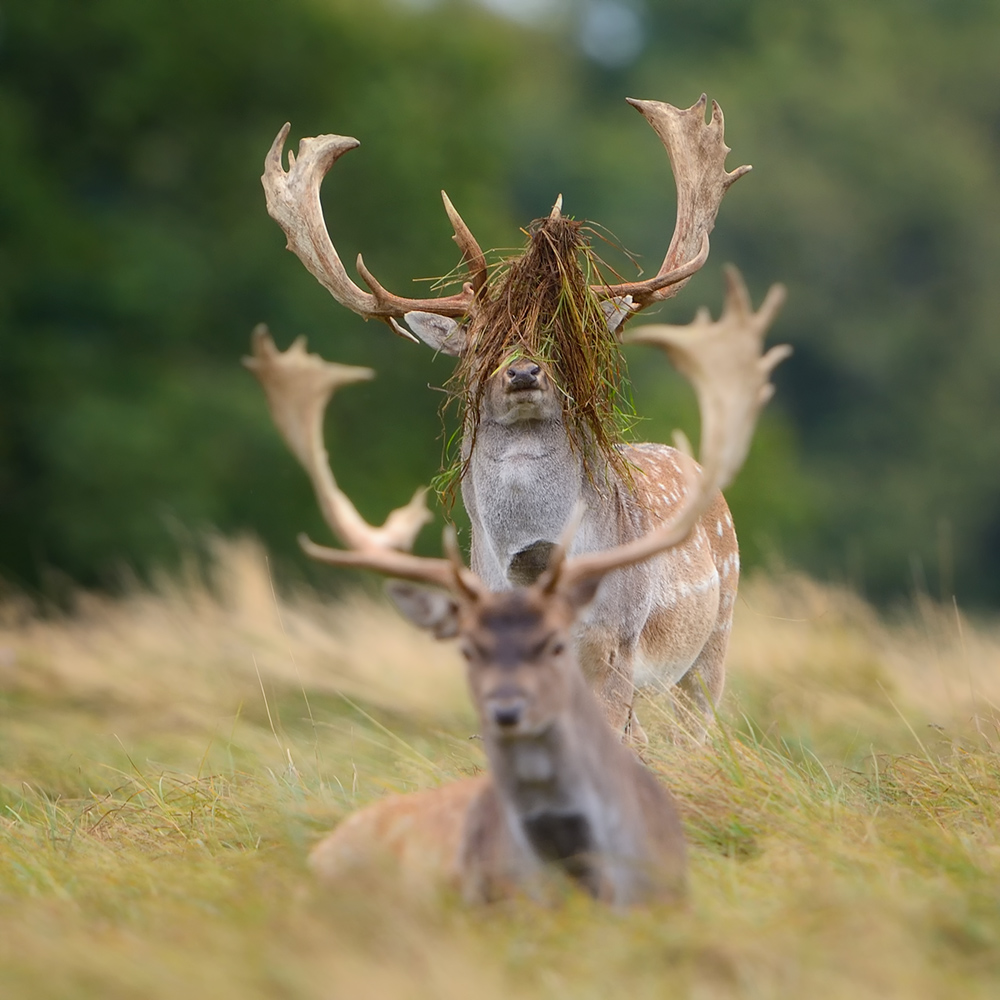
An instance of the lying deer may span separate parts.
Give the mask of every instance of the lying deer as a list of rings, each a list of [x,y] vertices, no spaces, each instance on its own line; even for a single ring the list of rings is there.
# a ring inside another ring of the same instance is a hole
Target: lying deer
[[[682,546],[744,460],[758,412],[773,391],[768,374],[785,353],[778,347],[761,356],[763,328],[736,286],[721,322],[695,335],[685,328],[658,328],[680,368],[695,384],[703,413],[702,472],[683,448],[677,452],[679,503],[653,530],[604,551],[567,556],[583,511],[557,541],[541,574],[527,586],[497,591],[462,563],[453,530],[445,534],[446,560],[413,556],[408,550],[428,516],[421,490],[378,529],[367,524],[335,482],[322,441],[322,419],[329,398],[340,385],[372,377],[371,370],[330,364],[306,352],[301,338],[285,353],[278,352],[265,327],[255,331],[252,357],[245,362],[263,384],[276,425],[311,477],[325,519],[347,548],[333,550],[299,538],[308,555],[330,564],[370,569],[395,578],[389,593],[408,618],[442,638],[458,636],[490,770],[489,775],[460,781],[434,791],[390,797],[353,815],[315,849],[311,863],[322,878],[336,880],[344,871],[388,851],[406,867],[425,865],[429,852],[470,901],[486,901],[545,886],[547,872],[557,869],[598,899],[620,905],[677,898],[684,885],[685,851],[680,823],[670,795],[621,741],[583,677],[572,640],[574,627],[607,575]]]
[[[509,354],[483,356],[483,344],[497,336],[497,304],[509,291],[509,278],[489,281],[485,255],[445,194],[444,202],[470,277],[460,293],[431,300],[402,298],[383,289],[358,256],[357,269],[371,290],[362,290],[348,276],[325,228],[318,189],[336,159],[359,144],[354,138],[330,135],[303,139],[286,172],[281,160],[289,126],[280,131],[265,161],[264,183],[269,211],[286,232],[289,247],[339,302],[362,316],[385,320],[397,333],[415,339],[399,320],[437,350],[458,357],[467,382],[462,494],[472,525],[471,567],[492,591],[530,583],[544,571],[563,526],[580,503],[586,510],[569,552],[575,556],[629,543],[671,519],[683,500],[682,460],[674,449],[664,445],[607,443],[603,450],[591,446],[597,419],[582,427],[573,422],[575,409],[584,403],[560,371],[524,350],[525,331],[500,329]],[[739,552],[731,515],[721,494],[715,494],[687,539],[644,563],[609,572],[594,600],[573,625],[572,639],[581,666],[614,729],[645,738],[632,712],[634,685],[676,686],[682,702],[698,709],[691,727],[702,731],[724,689],[724,664],[739,574]],[[671,159],[678,191],[677,225],[658,274],[645,281],[591,286],[589,293],[599,305],[593,338],[612,337],[639,310],[674,295],[705,262],[717,210],[727,188],[750,169],[747,165],[727,173],[722,111],[713,101],[711,120],[705,123],[705,97],[685,111],[660,102],[630,101],[656,130]],[[764,331],[780,308],[784,291],[775,285],[753,321]],[[569,226],[558,201],[541,235]],[[624,337],[627,343],[658,343],[657,326]],[[710,323],[701,315],[691,327],[690,337],[703,337]],[[746,292],[731,273],[730,298],[745,302]]]

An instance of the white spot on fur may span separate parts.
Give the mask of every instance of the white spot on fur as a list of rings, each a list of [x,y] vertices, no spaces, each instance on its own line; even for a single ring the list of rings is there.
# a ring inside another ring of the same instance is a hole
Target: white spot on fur
[[[716,528],[718,537],[722,537],[723,531],[722,522],[719,520],[717,520],[717,526]]]
[[[718,571],[713,567],[712,571],[706,576],[701,579],[691,583],[679,582],[676,589],[676,593],[681,599],[695,596],[696,597],[706,593],[719,585],[720,579]]]

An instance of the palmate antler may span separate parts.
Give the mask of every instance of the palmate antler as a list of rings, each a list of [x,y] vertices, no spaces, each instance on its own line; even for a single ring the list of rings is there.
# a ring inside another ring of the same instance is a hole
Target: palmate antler
[[[328,525],[348,550],[334,550],[315,545],[302,535],[299,540],[308,554],[324,561],[367,568],[395,576],[433,583],[447,587],[466,582],[466,573],[456,555],[450,560],[426,559],[409,554],[421,528],[432,519],[426,505],[426,489],[420,487],[407,505],[392,511],[380,529],[368,524],[336,483],[323,440],[323,414],[334,392],[342,386],[375,377],[371,369],[332,363],[306,351],[305,338],[297,338],[284,353],[278,350],[265,324],[254,329],[251,343],[252,355],[243,359],[244,365],[257,377],[265,391],[271,415],[287,445],[310,477],[319,506]],[[457,546],[449,541],[449,551],[457,554]],[[326,558],[329,553],[336,553],[336,559]]]
[[[640,539],[603,551],[567,559],[562,545],[548,569],[532,586],[550,591],[641,561],[683,542],[720,489],[729,483],[745,459],[758,414],[774,391],[768,379],[772,370],[791,350],[783,345],[762,353],[763,336],[785,297],[782,286],[772,286],[760,310],[754,314],[743,280],[735,269],[727,271],[728,291],[722,317],[715,323],[703,311],[689,327],[651,326],[635,331],[629,342],[658,344],[695,387],[702,415],[701,472],[688,454],[684,463],[687,487],[681,508],[669,522]],[[273,416],[284,438],[309,473],[328,524],[349,549],[331,549],[299,536],[307,555],[329,564],[370,569],[385,575],[442,586],[471,600],[488,591],[484,583],[461,563],[453,530],[446,533],[447,559],[417,557],[407,552],[428,516],[420,490],[407,506],[392,512],[381,530],[368,525],[335,483],[322,440],[322,413],[333,391],[341,385],[370,378],[370,370],[332,364],[306,352],[301,338],[284,353],[278,351],[265,328],[258,327],[253,338],[253,357],[244,361],[265,387]]]
[[[722,198],[733,183],[752,169],[748,164],[729,172],[725,168],[725,161],[730,149],[724,142],[724,118],[720,106],[713,99],[711,119],[705,122],[707,96],[703,94],[691,108],[681,109],[662,102],[627,99],[629,103],[645,117],[662,141],[671,163],[677,190],[677,215],[674,233],[665,257],[656,275],[648,280],[607,286],[595,286],[594,291],[605,298],[623,298],[630,295],[632,312],[675,295],[708,258],[709,239]]]
[[[278,133],[265,159],[265,169],[261,179],[265,192],[268,212],[283,229],[287,237],[287,248],[295,253],[313,276],[343,305],[366,318],[400,319],[409,311],[424,311],[452,317],[468,316],[473,307],[476,292],[486,281],[485,257],[468,228],[444,192],[442,198],[471,277],[459,294],[425,300],[401,297],[388,292],[366,268],[360,254],[357,260],[358,271],[372,291],[366,292],[354,283],[348,275],[327,231],[319,193],[324,177],[339,157],[360,145],[356,138],[336,135],[324,135],[300,140],[298,158],[289,150],[287,172],[282,165],[282,155],[291,124],[286,123]],[[410,339],[415,339],[397,323],[390,323],[396,332]]]
[[[362,317],[384,319],[399,335],[416,340],[397,320],[414,311],[456,318],[472,315],[488,276],[486,260],[480,246],[444,192],[441,196],[470,278],[458,294],[428,299],[401,298],[385,289],[367,269],[360,254],[357,259],[357,270],[371,291],[365,291],[349,277],[327,231],[319,195],[323,179],[339,157],[361,144],[352,137],[329,135],[301,139],[297,157],[289,150],[287,172],[281,162],[290,127],[286,122],[266,155],[263,179],[268,211],[287,235],[287,245],[336,300]],[[671,162],[677,188],[677,219],[673,236],[659,272],[649,280],[611,285],[599,284],[592,289],[602,300],[614,301],[622,317],[674,295],[704,263],[709,253],[709,238],[721,200],[729,186],[752,168],[746,165],[727,173],[724,165],[729,149],[724,143],[722,111],[713,100],[711,120],[705,123],[706,98],[704,94],[690,109],[679,109],[662,102],[628,99],[658,133]]]
[[[261,323],[252,334],[252,357],[243,358],[243,363],[260,381],[265,391],[272,417],[286,443],[309,475],[325,520],[346,546],[361,550],[389,548],[409,551],[420,529],[432,518],[425,504],[426,489],[419,489],[405,507],[393,511],[382,528],[374,528],[366,522],[336,484],[323,441],[323,417],[332,394],[342,386],[372,379],[375,373],[372,369],[332,363],[306,351],[305,338],[297,338],[286,352],[279,352],[266,326]]]

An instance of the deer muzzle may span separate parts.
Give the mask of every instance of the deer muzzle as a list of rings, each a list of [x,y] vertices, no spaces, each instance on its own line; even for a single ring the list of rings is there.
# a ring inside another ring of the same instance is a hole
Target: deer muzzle
[[[489,723],[506,733],[515,733],[522,727],[526,720],[527,699],[520,689],[504,685],[484,698],[484,713]]]
[[[541,372],[540,366],[531,362],[520,364],[516,363],[509,366],[505,374],[506,383],[504,388],[509,392],[518,392],[541,388],[540,376]]]

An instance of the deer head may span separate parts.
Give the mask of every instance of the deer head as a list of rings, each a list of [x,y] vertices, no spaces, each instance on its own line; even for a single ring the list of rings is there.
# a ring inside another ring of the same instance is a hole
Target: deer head
[[[560,420],[562,415],[562,401],[549,368],[543,363],[522,355],[514,354],[500,365],[494,375],[486,381],[480,404],[480,418],[503,425],[508,425],[524,421],[543,421]]]
[[[501,739],[537,736],[550,727],[558,713],[568,704],[581,678],[573,653],[570,630],[578,614],[595,593],[597,584],[547,593],[529,588],[500,593],[478,592],[474,598],[430,590],[394,580],[386,588],[395,605],[415,624],[439,635],[459,635],[461,652],[466,662],[469,686],[484,736]]]

